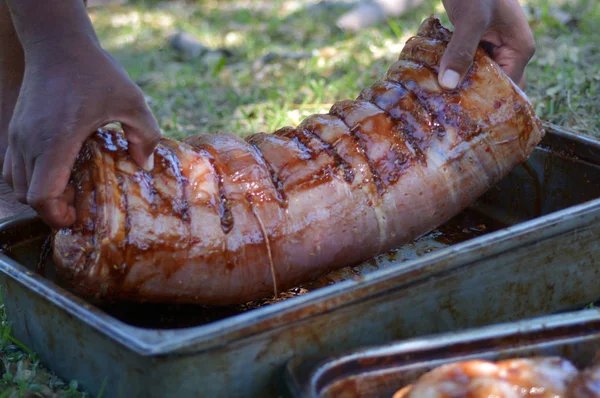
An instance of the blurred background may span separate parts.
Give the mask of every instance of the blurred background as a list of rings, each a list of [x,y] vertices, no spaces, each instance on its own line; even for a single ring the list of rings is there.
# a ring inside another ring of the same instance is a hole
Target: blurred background
[[[243,135],[259,132],[271,132],[283,126],[296,124],[309,114],[327,112],[334,101],[355,98],[362,88],[378,80],[397,58],[406,40],[415,33],[421,22],[431,14],[438,16],[446,26],[451,27],[440,1],[427,0],[253,1],[220,1],[89,0],[90,15],[105,48],[117,57],[144,92],[166,135],[177,138],[196,133],[224,130]],[[539,48],[527,71],[528,80],[526,91],[543,119],[583,134],[600,136],[600,3],[596,0],[522,0]],[[35,354],[10,336],[10,328],[0,299],[0,355],[5,369],[0,384],[0,397],[84,397],[76,381],[61,381],[39,365]]]
[[[262,131],[271,132],[283,126],[297,123],[308,114],[326,112],[334,101],[356,97],[362,88],[376,81],[396,59],[407,38],[414,34],[420,23],[431,14],[440,17],[445,25],[451,28],[441,1],[419,0],[227,1],[90,0],[90,14],[104,46],[118,58],[147,95],[150,104],[166,134],[176,138],[199,132],[226,130],[243,135]],[[538,50],[527,71],[528,80],[527,91],[541,118],[583,133],[600,135],[600,3],[594,0],[522,0],[523,5],[535,34]]]

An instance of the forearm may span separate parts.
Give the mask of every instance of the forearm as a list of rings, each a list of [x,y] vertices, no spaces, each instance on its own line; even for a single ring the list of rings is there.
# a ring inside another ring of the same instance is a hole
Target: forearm
[[[74,164],[83,144],[100,127],[111,121],[120,122],[128,142],[129,153],[139,166],[152,164],[152,154],[161,136],[160,130],[138,86],[132,81],[123,67],[101,47],[82,0],[6,0],[14,26],[23,48],[25,68],[18,100],[10,121],[9,145],[2,177],[14,190],[14,197],[23,203],[28,203],[48,225],[57,228],[67,227],[75,221],[75,209],[68,185]]]
[[[23,51],[12,21],[6,2],[4,0],[0,0],[0,168],[1,170],[8,141],[8,127],[19,92],[24,70],[24,64]]]
[[[24,50],[26,58],[50,51],[58,46],[73,43],[89,43],[98,44],[98,40],[92,24],[87,14],[84,2],[80,0],[6,0],[17,33]]]

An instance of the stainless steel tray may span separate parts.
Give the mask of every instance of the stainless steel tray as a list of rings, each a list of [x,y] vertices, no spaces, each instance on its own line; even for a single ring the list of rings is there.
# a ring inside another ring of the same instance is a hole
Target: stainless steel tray
[[[5,249],[0,255],[0,283],[4,291],[5,305],[15,336],[37,352],[44,363],[62,377],[77,379],[85,389],[94,394],[106,380],[106,396],[272,396],[286,389],[280,384],[284,363],[293,356],[344,350],[411,337],[521,319],[582,306],[600,297],[600,288],[595,281],[600,261],[600,199],[600,143],[550,127],[547,136],[526,165],[517,168],[473,207],[448,225],[406,246],[357,267],[335,272],[312,284],[288,292],[278,300],[231,308],[163,306],[108,305],[84,301],[59,286],[52,278],[52,263],[46,263],[41,275],[36,270],[48,230],[31,215],[0,221],[0,242]]]
[[[600,351],[600,312],[596,310],[585,310],[572,313],[542,317],[524,321],[496,325],[467,331],[428,336],[346,354],[338,357],[319,360],[295,358],[287,364],[286,379],[294,397],[317,397],[372,398],[391,397],[398,390],[415,382],[421,375],[443,364],[473,359],[498,360],[517,357],[558,356],[568,359],[581,369],[592,364]]]

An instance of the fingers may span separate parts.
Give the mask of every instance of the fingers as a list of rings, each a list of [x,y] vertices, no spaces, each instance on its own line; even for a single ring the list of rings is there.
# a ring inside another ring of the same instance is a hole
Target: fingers
[[[157,122],[147,105],[143,101],[143,106],[140,106],[139,110],[122,122],[123,130],[128,142],[129,152],[135,162],[146,171],[150,171],[153,167],[153,153],[162,135]]]
[[[525,75],[525,69],[535,52],[535,42],[532,40],[534,44],[520,43],[520,48],[514,49],[510,49],[510,53],[505,60],[499,57],[498,62],[502,67],[505,73],[517,84],[522,88],[524,83]]]
[[[11,158],[12,162],[12,184],[15,195],[18,201],[25,204],[27,199],[28,183],[27,184],[25,164],[23,160],[23,156],[17,152],[12,154]]]
[[[68,227],[76,221],[76,214],[74,206],[74,188],[68,184],[75,159],[81,148],[82,143],[66,145],[57,141],[52,148],[45,148],[38,157],[33,160],[30,166],[26,168],[24,163],[21,173],[25,182],[30,178],[29,188],[26,192],[26,200],[29,205],[36,210],[42,219],[53,228],[61,228]],[[147,170],[153,169],[153,158],[152,154],[161,137],[160,129],[154,117],[144,101],[138,112],[132,112],[126,117],[116,118],[122,122],[124,132],[129,143],[129,152],[136,163]],[[53,150],[54,146],[60,150]]]
[[[73,204],[74,194],[72,187],[68,187],[68,183],[71,173],[71,169],[81,145],[77,148],[69,149],[62,153],[48,149],[40,156],[34,159],[32,176],[26,198],[28,204],[37,211],[40,217],[52,228],[62,228],[67,227],[74,223],[76,218],[75,209]]]
[[[482,17],[478,23],[476,17],[474,20],[468,21],[457,20],[455,24],[455,30],[440,63],[440,69],[438,79],[441,86],[446,89],[451,90],[457,88],[468,72],[470,68],[477,50],[481,38],[488,25]],[[464,13],[462,19],[469,18],[468,13]]]
[[[11,148],[12,147],[8,146],[6,152],[3,165],[2,172],[2,176],[8,185],[12,187],[13,183],[12,172],[12,163]]]
[[[33,161],[31,166],[27,167],[22,154],[9,146],[5,158],[3,168],[3,179],[12,187],[16,197],[19,202],[30,205],[48,225],[54,228],[60,228],[70,226],[75,220],[75,210],[73,206],[74,198],[74,187],[66,187],[70,176],[71,168],[66,161],[62,164],[56,159],[67,159],[56,152],[48,152],[59,155],[54,159],[48,160],[49,155],[42,155]]]
[[[64,228],[73,224],[76,219],[74,204],[74,188],[68,184],[73,165],[83,143],[89,134],[70,133],[63,131],[60,137],[72,137],[67,139],[49,134],[39,136],[53,136],[54,139],[47,141],[39,140],[22,148],[16,143],[8,146],[3,167],[3,177],[13,188],[15,195],[20,202],[29,204],[51,228]],[[157,123],[146,104],[142,101],[143,105],[138,111],[128,112],[126,117],[116,118],[122,121],[123,129],[128,140],[131,155],[134,160],[148,170],[153,167],[153,152],[160,139],[161,134]],[[35,129],[27,126],[19,128],[24,132],[14,131],[11,135],[15,137],[30,136]],[[82,143],[77,138],[73,141],[73,137],[82,137]]]
[[[454,89],[461,83],[470,68],[479,44],[483,41],[490,44],[492,51],[488,51],[496,62],[501,66],[506,75],[521,87],[524,87],[524,70],[534,54],[536,47],[533,35],[524,12],[517,0],[490,1],[452,0],[443,0],[443,3],[454,26],[455,30],[440,63],[439,82],[440,86],[445,89]]]
[[[18,201],[22,203],[26,203],[27,187],[28,186],[26,177],[25,166],[22,156],[19,152],[13,153],[12,148],[15,148],[12,146],[8,146],[3,165],[3,178],[9,186],[11,186]]]
[[[528,39],[526,33],[513,33],[510,37],[518,37],[518,39],[510,40],[509,38],[505,38],[506,41],[510,41],[511,45],[505,45],[495,48],[492,54],[493,58],[512,81],[523,89],[525,80],[525,69],[535,52],[535,42],[532,36]]]
[[[517,0],[506,0],[499,3],[498,12],[498,22],[494,25],[494,29],[502,40],[502,48],[495,59],[500,64],[507,75],[517,84],[522,87],[524,80],[524,70],[536,51],[536,44],[534,36],[523,9]]]

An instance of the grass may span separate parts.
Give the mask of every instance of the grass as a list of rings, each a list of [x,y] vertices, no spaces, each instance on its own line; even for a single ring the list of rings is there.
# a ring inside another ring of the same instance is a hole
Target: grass
[[[532,20],[531,24],[537,41],[538,49],[528,69],[528,83],[527,92],[535,106],[540,117],[576,132],[600,137],[600,3],[591,0],[566,2],[561,9],[570,21],[564,24],[558,21],[557,14],[547,4],[556,2],[543,1],[538,8],[539,17]]]
[[[448,24],[440,1],[429,0],[421,7],[395,20],[352,34],[339,31],[332,21],[345,10],[343,6],[331,1],[327,7],[314,6],[315,2],[274,1],[270,2],[209,0],[200,2],[179,2],[133,1],[129,5],[91,10],[91,16],[104,46],[116,56],[142,88],[166,135],[177,138],[193,133],[225,130],[244,135],[262,131],[271,132],[283,126],[295,124],[312,113],[326,112],[334,101],[355,97],[363,87],[377,80],[396,58],[406,39],[412,35],[422,20],[432,13],[442,17],[443,23]],[[578,132],[600,136],[600,7],[596,0],[565,1],[531,0],[524,2],[538,45],[537,53],[528,68],[527,92],[542,118]],[[83,396],[75,382],[62,382],[41,367],[35,355],[10,337],[10,328],[1,307],[0,352],[1,363],[0,397],[37,396],[68,397]],[[213,52],[197,59],[182,60],[180,54],[169,46],[168,36],[176,30],[185,30],[211,49],[225,49],[232,54],[228,56]],[[307,57],[299,59],[263,58],[269,54],[307,53]]]
[[[326,111],[335,100],[355,97],[363,87],[377,80],[396,58],[406,39],[413,34],[422,20],[433,12],[448,22],[439,1],[430,1],[402,18],[352,34],[343,33],[332,23],[344,10],[344,6],[306,9],[293,7],[290,1],[273,1],[271,6],[260,6],[258,2],[219,2],[210,0],[197,3],[172,3],[138,2],[130,6],[94,11],[92,17],[105,46],[113,52],[147,94],[149,102],[166,134],[178,138],[192,133],[225,130],[242,135],[263,131],[270,132],[286,125],[296,123],[309,114]],[[564,2],[560,11],[573,19],[562,24],[550,0],[536,0],[527,2],[531,22],[538,44],[538,50],[528,69],[528,93],[542,118],[580,132],[600,134],[600,99],[598,95],[600,54],[598,42],[600,19],[600,5],[592,0]],[[165,41],[174,30],[186,30],[211,49],[228,49],[233,55],[225,60],[213,55],[180,63],[177,53]],[[313,57],[257,65],[257,60],[271,52],[279,53],[312,52]]]
[[[0,398],[39,398],[43,397],[62,398],[82,398],[90,395],[78,390],[78,384],[75,380],[67,383],[55,376],[40,364],[36,354],[12,336],[10,324],[6,317],[4,305],[0,303],[0,357],[1,361],[0,374]]]

